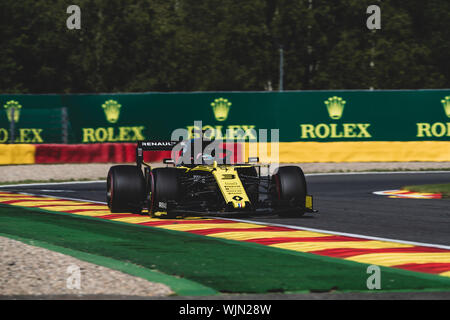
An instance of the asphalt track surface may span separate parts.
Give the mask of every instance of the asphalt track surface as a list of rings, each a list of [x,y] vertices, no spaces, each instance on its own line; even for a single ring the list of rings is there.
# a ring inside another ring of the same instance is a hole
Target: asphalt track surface
[[[450,246],[450,199],[398,199],[372,194],[376,191],[397,189],[406,185],[445,183],[450,183],[450,172],[436,172],[394,173],[389,173],[341,174],[312,174],[307,176],[308,193],[314,196],[314,207],[320,211],[317,215],[309,213],[300,218],[280,218],[275,215],[270,215],[247,217],[240,217],[240,219],[273,224],[277,224],[330,231],[358,235],[439,245]],[[40,195],[47,195],[94,201],[105,202],[106,182],[85,183],[43,184],[42,185],[1,187],[1,189]]]

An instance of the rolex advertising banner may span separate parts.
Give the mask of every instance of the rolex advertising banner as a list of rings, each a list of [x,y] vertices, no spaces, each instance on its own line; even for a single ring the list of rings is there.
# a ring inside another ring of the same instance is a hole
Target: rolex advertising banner
[[[236,92],[190,93],[163,93],[65,96],[62,103],[69,107],[70,120],[77,142],[87,143],[102,142],[133,141],[143,139],[170,139],[173,129],[184,128],[191,132],[197,127],[194,122],[200,122],[204,130],[210,129],[214,137],[247,140],[254,138],[252,129],[279,129],[280,142],[307,141],[325,142],[338,141],[422,141],[427,140],[450,141],[450,90],[443,91],[349,91],[283,92],[240,93]]]
[[[50,143],[57,142],[62,143],[61,139],[63,127],[62,120],[62,112],[63,108],[61,95],[0,95],[0,143]]]
[[[193,137],[195,129],[208,130],[209,138],[233,139],[239,141],[261,140],[259,129],[268,129],[267,140],[271,142],[270,129],[279,129],[279,141],[283,143],[317,143],[308,145],[312,151],[318,143],[325,143],[330,148],[330,142],[339,142],[339,148],[366,146],[370,142],[406,142],[414,149],[417,142],[450,142],[450,90],[394,90],[390,91],[313,91],[291,92],[223,92],[167,93],[102,94],[56,95],[0,95],[0,101],[3,111],[0,115],[0,143],[12,143],[10,134],[14,134],[14,143],[58,143],[57,135],[61,127],[69,128],[69,143],[131,142],[144,139],[169,140],[174,129],[186,129]],[[67,108],[67,119],[60,118],[62,107]],[[448,152],[442,156],[450,162]],[[447,144],[433,144],[444,148]],[[10,130],[13,121],[14,132]]]
[[[450,91],[354,91],[320,92],[286,93],[280,95],[278,113],[281,140],[286,141],[419,141],[429,140],[450,141]]]
[[[266,128],[277,128],[277,111],[274,106],[277,102],[277,95],[229,93],[180,93],[176,94],[162,93],[145,94],[89,95],[71,96],[66,98],[69,107],[72,126],[78,134],[78,140],[83,143],[129,141],[133,141],[145,139],[170,140],[173,131],[179,128],[186,129],[193,137],[195,129],[212,129],[209,133],[210,138],[245,140],[253,138],[251,129]]]

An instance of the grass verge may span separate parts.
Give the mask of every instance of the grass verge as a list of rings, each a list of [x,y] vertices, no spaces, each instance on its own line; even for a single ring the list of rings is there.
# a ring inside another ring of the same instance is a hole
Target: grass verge
[[[304,170],[305,174],[328,173],[367,173],[365,172],[372,173],[370,172],[377,173],[385,173],[383,172],[389,173],[394,172],[392,173],[399,172],[429,172],[427,171],[434,172],[446,171],[450,172],[450,168],[420,168],[416,169],[400,168],[379,168],[377,169],[340,169],[325,171],[308,171]]]
[[[0,236],[9,238],[31,245],[40,247],[67,255],[71,256],[78,259],[119,271],[154,282],[162,283],[170,287],[177,295],[188,295],[192,296],[203,295],[213,295],[217,294],[217,291],[186,279],[175,277],[150,269],[139,266],[129,262],[116,260],[111,258],[75,250],[69,248],[58,246],[37,240],[29,239],[13,235],[0,233]]]
[[[252,243],[212,238],[188,233],[83,217],[66,214],[52,213],[40,210],[9,206],[0,206],[0,233],[17,237],[39,241],[39,243],[136,265],[142,268],[191,281],[216,291],[230,293],[306,292],[353,291],[367,291],[367,265],[344,260],[279,249]],[[381,267],[381,291],[426,290],[450,291],[450,278],[389,268]],[[101,258],[97,263],[102,264]]]

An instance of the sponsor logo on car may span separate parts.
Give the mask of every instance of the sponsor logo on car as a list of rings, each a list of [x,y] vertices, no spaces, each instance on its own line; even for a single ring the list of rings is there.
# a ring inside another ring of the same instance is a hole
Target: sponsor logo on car
[[[159,202],[159,208],[163,209],[167,209],[167,202]]]
[[[223,174],[222,177],[222,179],[235,179],[235,175],[233,174]]]
[[[147,147],[160,147],[173,146],[178,142],[168,141],[154,141],[150,142],[142,142],[142,146]]]

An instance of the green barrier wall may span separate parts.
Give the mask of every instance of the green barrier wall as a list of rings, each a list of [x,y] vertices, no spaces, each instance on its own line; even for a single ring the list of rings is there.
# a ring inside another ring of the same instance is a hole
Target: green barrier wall
[[[212,129],[216,137],[242,139],[255,138],[251,129],[280,129],[280,142],[305,141],[327,142],[336,141],[450,141],[450,90],[419,90],[417,91],[324,91],[302,92],[221,92],[182,93],[102,94],[58,95],[0,95],[0,103],[3,109],[0,113],[0,142],[6,142],[5,136],[10,125],[10,119],[6,116],[12,101],[21,106],[19,119],[15,124],[19,142],[49,143],[56,142],[55,133],[55,124],[49,125],[50,114],[59,114],[60,107],[67,107],[70,126],[70,143],[83,143],[131,141],[142,139],[169,139],[173,130],[179,128],[193,129],[194,121],[202,121],[203,129]],[[47,111],[47,116],[41,117],[34,114],[26,118],[27,113],[34,109]],[[36,129],[39,133],[40,140],[36,139]],[[53,134],[46,134],[53,129]]]

